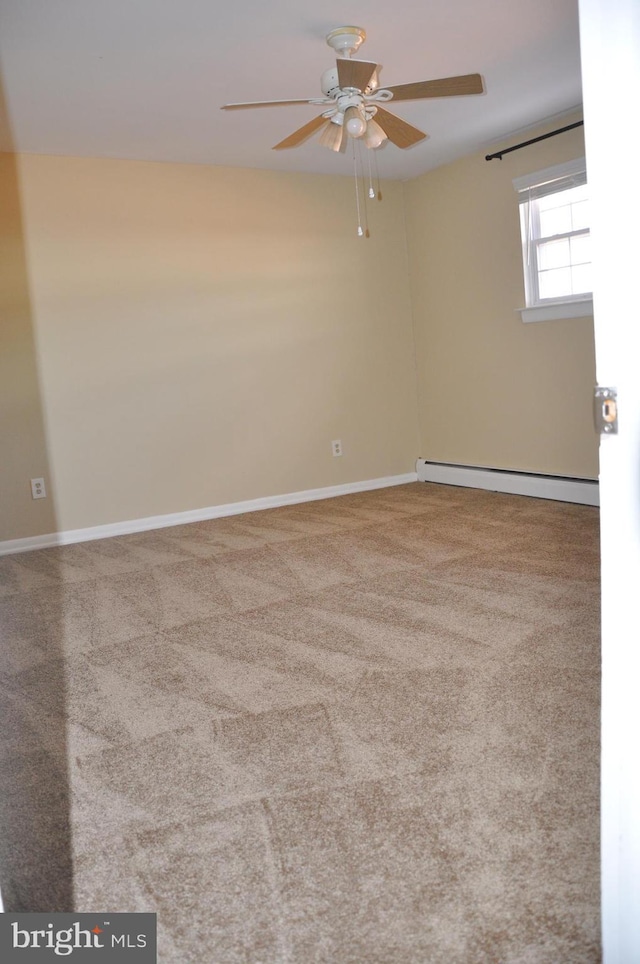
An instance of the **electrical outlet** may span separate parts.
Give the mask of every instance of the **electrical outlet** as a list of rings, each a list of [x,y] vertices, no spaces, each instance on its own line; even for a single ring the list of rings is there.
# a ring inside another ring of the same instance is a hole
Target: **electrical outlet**
[[[335,457],[339,457],[343,455],[342,448],[342,444],[341,440],[337,439],[332,441],[331,446],[332,444],[332,455]]]
[[[44,478],[35,478],[30,480],[32,496],[33,499],[39,499],[46,498],[46,490]]]

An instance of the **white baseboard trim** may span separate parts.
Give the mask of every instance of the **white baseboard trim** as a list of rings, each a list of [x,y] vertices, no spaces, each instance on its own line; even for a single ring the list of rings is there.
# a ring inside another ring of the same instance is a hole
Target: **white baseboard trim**
[[[431,462],[419,458],[416,465],[418,481],[439,483],[458,486],[478,488],[494,491],[546,499],[599,506],[599,485],[597,481],[566,478],[530,473],[511,472],[504,470]]]
[[[70,530],[0,542],[0,556],[28,551],[89,541],[168,527],[323,499],[410,483],[418,481],[417,473],[411,473],[331,486],[198,509],[95,526],[89,528]]]

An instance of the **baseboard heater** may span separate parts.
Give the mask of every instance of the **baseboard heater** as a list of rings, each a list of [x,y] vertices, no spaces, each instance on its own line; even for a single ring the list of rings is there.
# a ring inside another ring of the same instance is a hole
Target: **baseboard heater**
[[[546,499],[599,506],[599,486],[596,480],[570,478],[492,468],[435,462],[418,458],[416,465],[418,481],[469,487]]]

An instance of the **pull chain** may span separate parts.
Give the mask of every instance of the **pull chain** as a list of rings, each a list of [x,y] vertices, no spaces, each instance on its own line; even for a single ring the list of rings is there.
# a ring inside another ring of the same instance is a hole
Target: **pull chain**
[[[374,153],[373,149],[367,150],[368,170],[369,183],[368,194],[368,198],[373,199],[377,196],[373,186],[373,180],[372,169],[371,154]]]
[[[362,173],[362,192],[363,200],[364,222],[364,236],[369,239],[370,236],[368,222],[367,193],[366,191],[364,165],[362,155],[363,148],[361,140],[358,138],[357,145],[357,149],[360,165],[360,169]]]
[[[374,150],[374,157],[375,177],[376,181],[377,197],[378,201],[381,201],[383,196],[381,191],[378,164],[377,154]]]
[[[360,238],[364,235],[364,231],[362,227],[361,220],[360,201],[358,180],[357,167],[357,161],[355,141],[356,140],[352,139],[352,150],[354,170],[354,180],[356,201],[357,223],[357,234]]]

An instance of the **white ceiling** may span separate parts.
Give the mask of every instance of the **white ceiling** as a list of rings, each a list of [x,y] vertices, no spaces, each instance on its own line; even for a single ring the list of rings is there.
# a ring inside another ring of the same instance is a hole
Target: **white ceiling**
[[[308,105],[228,112],[218,110],[225,102],[320,97],[319,76],[336,58],[324,41],[328,31],[350,23],[366,28],[367,40],[356,56],[382,64],[381,86],[477,72],[485,78],[485,95],[390,104],[395,112],[431,136],[406,152],[388,144],[376,152],[382,177],[412,177],[581,104],[577,0],[322,0],[142,0],[0,0],[0,65],[7,119],[4,149],[44,153],[132,158],[327,173],[350,173],[352,160],[321,147],[314,138],[294,150],[274,152],[271,147],[322,110]]]

